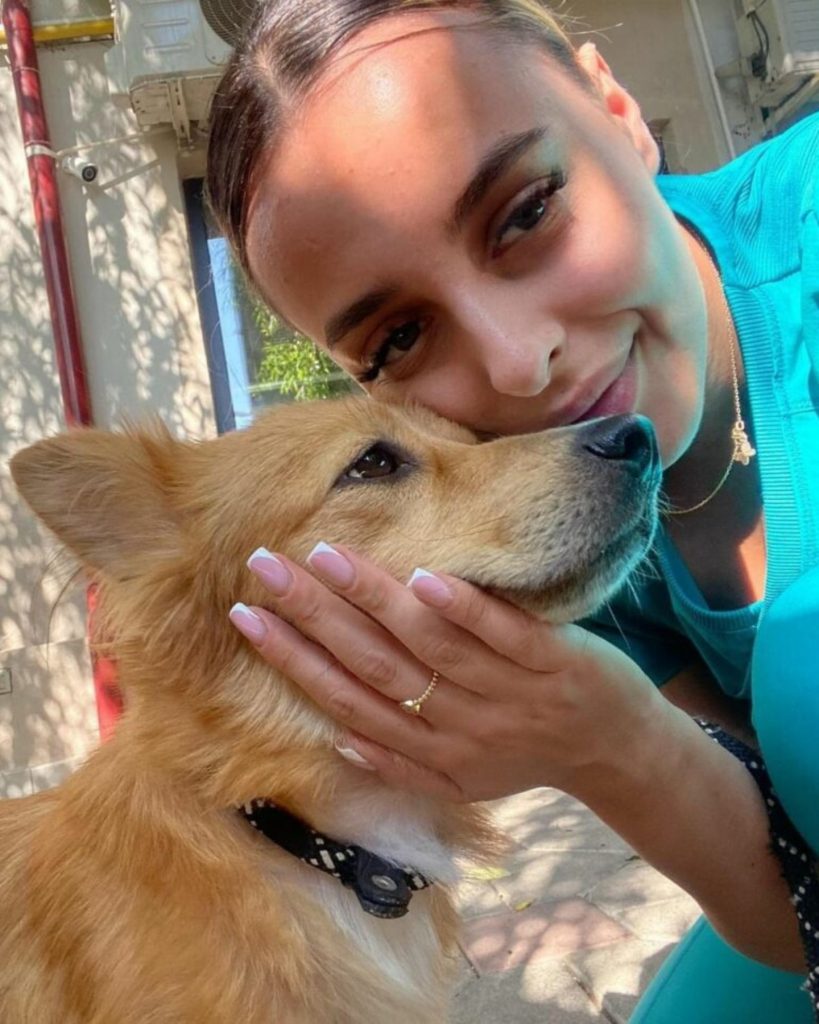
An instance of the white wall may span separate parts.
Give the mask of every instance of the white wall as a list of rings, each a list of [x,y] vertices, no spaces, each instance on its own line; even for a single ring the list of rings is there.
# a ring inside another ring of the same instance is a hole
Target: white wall
[[[746,79],[739,74],[717,77],[735,152],[740,154],[760,139],[764,131],[760,109],[750,102]],[[713,67],[717,69],[727,67],[738,61],[740,53],[735,21],[736,15],[736,0],[693,0],[699,10]]]
[[[62,413],[46,295],[11,77],[4,52],[0,60],[0,668],[11,669],[13,693],[0,696],[0,795],[20,795],[52,780],[97,741],[90,667],[85,642],[83,587],[73,599],[58,600],[68,573],[54,562],[56,547],[17,500],[7,469],[8,458],[23,446],[63,428]],[[211,392],[193,281],[174,137],[170,135],[94,150],[101,184],[86,188],[74,177],[59,176],[74,285],[87,360],[95,419],[101,426],[158,412],[180,435],[203,436],[215,431]],[[103,57],[107,43],[99,42],[39,50],[46,109],[55,150],[117,137],[137,131],[131,112],[113,106],[107,94]],[[72,11],[86,17],[107,15],[107,5],[99,0],[75,0]],[[55,0],[34,6],[34,19],[43,22],[50,13],[65,17],[69,6]]]
[[[719,166],[731,157],[731,146],[721,120],[700,38],[687,0],[577,0],[571,7],[571,14],[578,18],[588,35],[575,34],[576,39],[590,38],[595,42],[616,75],[637,99],[647,120],[668,122],[668,154],[672,172],[697,173]],[[732,0],[699,0],[701,15],[718,63],[737,46],[730,11]],[[748,122],[750,114],[740,98],[729,102],[729,128],[733,129],[733,122]],[[744,135],[741,129],[734,138],[734,149],[738,152],[745,148]]]

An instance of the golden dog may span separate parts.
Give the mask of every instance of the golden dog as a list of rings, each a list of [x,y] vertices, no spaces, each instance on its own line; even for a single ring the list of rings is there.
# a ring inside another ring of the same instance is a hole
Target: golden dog
[[[600,604],[642,557],[653,534],[659,466],[651,428],[638,417],[621,417],[481,444],[467,431],[427,414],[356,399],[278,409],[244,431],[199,444],[179,442],[158,427],[117,434],[83,429],[35,444],[12,460],[13,479],[31,507],[100,583],[105,634],[118,661],[127,710],[115,734],[59,789],[0,806],[0,1020],[5,1024],[416,1024],[444,1019],[457,922],[447,885],[457,879],[456,857],[481,857],[493,835],[481,810],[392,793],[378,777],[350,766],[333,749],[338,730],[295,686],[272,671],[227,620],[233,602],[265,604],[265,591],[244,566],[248,553],[261,544],[302,561],[319,538],[348,545],[403,579],[417,564],[461,576],[553,620],[574,619]],[[366,913],[355,890],[261,835],[239,808],[277,805],[355,854],[357,847],[434,882],[414,895],[407,914],[391,921]]]

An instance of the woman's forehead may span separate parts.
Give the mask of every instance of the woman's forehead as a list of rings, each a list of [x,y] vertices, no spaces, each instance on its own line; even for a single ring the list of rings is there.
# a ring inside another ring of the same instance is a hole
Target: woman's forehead
[[[509,119],[526,120],[560,119],[560,94],[571,90],[571,83],[537,45],[524,45],[497,29],[478,22],[464,11],[432,11],[384,18],[358,34],[344,46],[290,117],[277,146],[273,171],[280,187],[305,177],[305,167],[320,168],[343,181],[370,164],[362,159],[375,152],[381,165],[424,159],[420,145],[484,146],[486,133],[509,129]],[[537,88],[546,79],[550,79],[548,90]],[[476,151],[464,155],[474,160]]]
[[[303,102],[285,130],[266,169],[259,175],[248,221],[248,249],[251,266],[267,296],[286,316],[298,312],[293,308],[294,267],[307,259],[316,279],[322,279],[322,264],[331,259],[324,246],[344,242],[347,262],[354,260],[352,230],[356,241],[378,236],[384,246],[417,233],[419,217],[441,217],[483,156],[502,137],[546,127],[550,144],[556,146],[573,92],[583,95],[536,47],[525,47],[495,30],[475,26],[473,16],[441,11],[384,19],[356,36],[342,51]]]

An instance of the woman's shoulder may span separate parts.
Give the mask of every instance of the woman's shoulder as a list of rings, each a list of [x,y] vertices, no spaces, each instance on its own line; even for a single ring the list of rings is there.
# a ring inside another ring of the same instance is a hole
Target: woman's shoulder
[[[819,173],[819,113],[815,113],[800,120],[780,134],[754,147],[746,155],[750,180],[759,187],[769,190],[782,188],[789,189],[792,198],[800,200],[800,208],[804,208],[805,203],[816,204],[816,184]],[[768,191],[767,200],[789,198],[775,191]],[[741,175],[743,157],[736,161]]]
[[[725,212],[732,217],[740,238],[746,237],[754,242],[757,252],[762,242],[768,246],[771,257],[778,254],[780,265],[777,272],[785,273],[799,266],[804,249],[802,237],[807,219],[815,219],[819,197],[819,113],[801,120],[782,133],[752,149],[747,155],[747,169],[740,166],[734,179],[735,192]],[[764,261],[756,269],[763,269]]]
[[[771,187],[781,180],[793,185],[795,181],[804,180],[806,185],[815,180],[819,158],[819,112],[803,118],[780,133],[760,142],[722,166],[698,177],[704,182],[713,182],[722,192],[731,191],[729,183],[734,182],[737,188],[747,190],[751,185]]]
[[[704,174],[658,179],[658,187],[675,213],[691,221],[720,253],[722,267],[731,283],[752,286],[797,270],[804,252],[802,235],[807,221],[816,219],[819,206],[819,113],[801,120],[779,135],[760,143],[722,167]]]
[[[750,149],[746,155],[757,154],[761,155],[772,154],[775,158],[790,159],[798,156],[800,152],[816,152],[819,145],[819,111],[803,117],[781,132],[759,143]]]

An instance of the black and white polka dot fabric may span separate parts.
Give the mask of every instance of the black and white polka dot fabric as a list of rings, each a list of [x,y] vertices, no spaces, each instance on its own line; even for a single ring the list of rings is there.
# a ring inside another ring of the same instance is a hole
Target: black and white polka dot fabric
[[[396,918],[406,914],[413,893],[431,886],[431,881],[410,867],[398,866],[357,845],[339,842],[317,831],[281,807],[269,801],[258,799],[242,805],[240,812],[252,827],[305,863],[335,878],[344,886],[352,889],[356,894],[362,907],[367,913],[384,918]]]
[[[816,1021],[819,1024],[819,867],[815,854],[798,833],[786,814],[775,792],[769,775],[759,754],[743,743],[716,726],[696,717],[696,722],[708,735],[741,761],[753,776],[764,798],[768,814],[772,851],[779,861],[783,877],[789,888],[797,916],[808,972],[804,987],[810,997]]]

